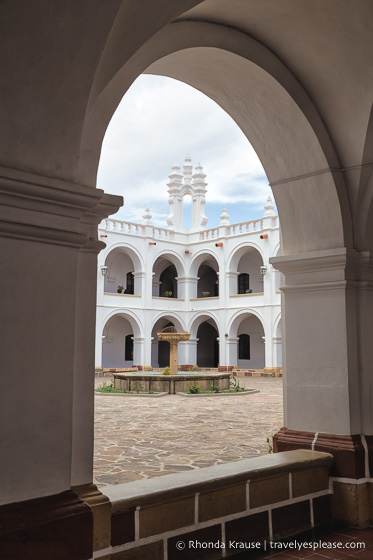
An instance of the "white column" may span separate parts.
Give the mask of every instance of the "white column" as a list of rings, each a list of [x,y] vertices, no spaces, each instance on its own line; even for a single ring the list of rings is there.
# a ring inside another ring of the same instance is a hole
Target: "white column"
[[[287,402],[285,424],[289,429],[338,434],[372,433],[370,402],[373,394],[373,385],[369,367],[364,368],[362,346],[372,335],[372,315],[363,317],[359,309],[360,294],[367,282],[362,280],[367,276],[365,256],[342,248],[274,258],[270,260],[285,276],[285,285],[281,288],[284,294],[283,332],[285,333],[286,357],[285,393]],[[371,339],[367,346],[372,347]]]
[[[184,365],[192,362],[188,362],[188,349],[189,351],[188,345],[188,341],[180,341],[178,345],[178,365]]]
[[[198,339],[196,338],[191,338],[185,343],[188,348],[188,358],[186,362],[186,363],[194,365],[198,364],[197,363],[197,349]]]
[[[263,330],[264,332],[263,337],[263,341],[265,345],[265,359],[264,368],[272,372],[275,365],[272,340],[273,339],[272,324],[273,322],[272,317],[273,311],[271,307],[267,305],[263,310],[264,314],[264,321]]]
[[[197,298],[197,294],[198,284],[199,277],[190,277],[186,280],[188,280],[187,284],[188,284],[187,288],[189,292],[189,299],[193,299]]]
[[[227,294],[227,298],[229,301],[229,296],[238,294],[238,279],[237,281],[238,276],[238,272],[228,272],[226,273],[228,293]]]
[[[230,366],[237,366],[238,364],[238,343],[239,339],[236,337],[227,337],[226,339],[225,337],[227,362],[225,365]]]
[[[178,299],[186,299],[187,288],[188,282],[188,278],[184,277],[176,277],[177,285],[177,295]]]
[[[160,287],[162,283],[163,282],[154,281],[153,279],[152,286],[152,296],[155,297],[159,297],[160,291]]]
[[[143,337],[132,337],[134,343],[133,352],[133,365],[140,366],[144,366],[145,364],[145,338]]]
[[[274,367],[278,368],[282,366],[282,338],[278,337],[273,337],[273,347]]]
[[[146,273],[143,271],[139,272],[135,272],[133,273],[134,279],[134,295],[140,295],[144,297],[146,290]]]
[[[150,353],[149,356],[149,363],[147,359],[146,362],[147,363],[153,367],[158,367],[158,339],[153,337],[151,337],[151,343],[149,346]]]
[[[118,208],[122,198],[107,196],[100,190],[19,171],[3,168],[0,198],[6,211],[1,226],[0,247],[4,272],[1,277],[3,298],[1,312],[3,326],[1,338],[1,358],[12,380],[12,392],[3,392],[0,407],[7,426],[2,432],[0,468],[5,484],[2,489],[0,503],[5,504],[58,494],[70,489],[74,484],[92,483],[94,354],[97,272],[97,253],[104,245],[93,239],[93,230],[97,231],[98,221]]]
[[[71,475],[71,486],[77,486],[91,482],[93,478],[93,439],[94,435],[92,426],[94,411],[94,349],[96,309],[95,309],[97,286],[97,253],[104,248],[104,244],[93,239],[79,250],[77,277],[77,291],[75,329],[74,375],[73,392],[73,419],[72,442]]]

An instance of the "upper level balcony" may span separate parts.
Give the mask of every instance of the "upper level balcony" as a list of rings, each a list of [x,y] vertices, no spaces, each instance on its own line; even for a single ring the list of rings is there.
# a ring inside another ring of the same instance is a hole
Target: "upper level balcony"
[[[101,270],[106,273],[99,292],[104,295],[106,306],[111,304],[139,307],[145,303],[155,308],[181,310],[186,307],[194,309],[263,305],[263,298],[267,300],[271,292],[271,303],[280,283],[272,275],[276,274],[269,263],[270,257],[275,256],[279,248],[279,228],[277,216],[267,216],[260,219],[234,224],[225,224],[215,228],[191,232],[187,230],[180,232],[145,224],[138,224],[112,219],[104,220],[99,229],[99,235],[108,245],[98,258],[102,260]],[[119,299],[116,293],[119,288],[123,293]],[[263,270],[269,273],[264,281]]]
[[[268,229],[279,228],[278,216],[270,216],[263,218],[257,219],[234,224],[226,225],[194,232],[190,232],[186,229],[184,232],[174,231],[170,229],[128,222],[109,218],[102,221],[98,229],[104,232],[112,232],[131,236],[150,237],[156,241],[164,241],[180,243],[195,243],[199,241],[215,241],[222,237],[235,237],[250,234],[259,234]]]

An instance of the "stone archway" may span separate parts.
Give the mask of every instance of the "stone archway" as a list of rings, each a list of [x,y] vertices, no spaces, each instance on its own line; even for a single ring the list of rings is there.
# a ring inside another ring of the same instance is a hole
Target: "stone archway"
[[[93,374],[96,255],[104,246],[97,240],[96,225],[102,218],[116,211],[122,200],[94,189],[101,144],[107,124],[126,89],[145,70],[181,79],[210,96],[232,116],[256,148],[271,182],[283,227],[283,255],[272,261],[284,274],[284,327],[287,377],[285,421],[290,430],[282,440],[288,447],[300,445],[333,451],[334,440],[342,441],[351,468],[336,460],[335,471],[343,480],[358,479],[363,483],[370,457],[360,434],[373,435],[371,408],[372,380],[370,375],[372,318],[371,261],[372,229],[369,225],[373,198],[372,183],[366,176],[371,163],[372,57],[371,2],[323,2],[313,11],[306,2],[248,1],[164,1],[160,10],[151,2],[103,2],[91,0],[89,11],[82,2],[44,3],[2,2],[0,19],[6,23],[0,37],[0,49],[4,56],[1,149],[1,196],[5,207],[2,223],[4,265],[2,314],[4,325],[2,360],[13,375],[13,392],[5,395],[2,409],[9,422],[1,461],[8,479],[1,503],[15,505],[37,498],[67,496],[83,557],[92,558],[92,513],[71,493],[71,488],[92,482],[93,395],[86,393]],[[32,387],[16,373],[31,369],[35,378]],[[71,538],[61,530],[61,547]],[[51,378],[58,399],[50,399]],[[13,341],[22,335],[22,349]],[[327,441],[319,433],[329,433]]]

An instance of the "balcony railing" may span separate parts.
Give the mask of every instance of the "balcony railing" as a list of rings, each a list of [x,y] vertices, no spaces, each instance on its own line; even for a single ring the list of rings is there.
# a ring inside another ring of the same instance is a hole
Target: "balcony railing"
[[[147,235],[146,226],[138,224],[109,218],[104,220],[100,225],[100,229],[120,233],[132,235],[143,236]],[[225,226],[224,236],[234,236],[249,233],[259,232],[263,230],[264,226],[264,220],[269,220],[267,218],[257,219]],[[151,235],[154,239],[174,241],[177,235],[174,231],[164,228],[156,227],[152,227]],[[220,235],[220,227],[216,227],[205,230],[199,232],[199,237],[200,241],[217,239]],[[278,227],[278,215],[271,218],[271,227]],[[269,222],[266,221],[266,228]]]

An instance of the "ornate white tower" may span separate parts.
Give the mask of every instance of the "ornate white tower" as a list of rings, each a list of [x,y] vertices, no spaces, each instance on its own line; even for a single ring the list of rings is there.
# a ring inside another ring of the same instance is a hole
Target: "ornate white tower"
[[[195,172],[193,176],[192,191],[193,189],[192,216],[192,229],[203,229],[206,225],[208,221],[207,217],[205,215],[205,206],[206,200],[205,195],[207,191],[206,189],[207,183],[204,182],[206,175],[203,171],[202,167],[199,162],[195,169]]]
[[[167,185],[169,194],[169,215],[166,221],[170,227],[170,229],[179,230],[180,227],[182,227],[183,217],[183,198],[181,191],[183,184],[183,176],[180,172],[180,168],[176,163],[172,168],[172,172],[169,176],[170,181]]]
[[[199,163],[195,168],[195,172],[192,176],[193,167],[191,163],[191,158],[187,154],[183,168],[183,176],[180,172],[180,167],[175,164],[172,169],[172,173],[169,176],[170,181],[167,185],[169,194],[169,202],[170,210],[167,222],[170,228],[175,231],[182,231],[186,229],[183,225],[183,200],[185,195],[192,195],[192,222],[190,230],[197,231],[203,229],[206,225],[208,220],[205,215],[206,189],[207,183],[205,183],[206,174],[203,172],[203,168]]]

